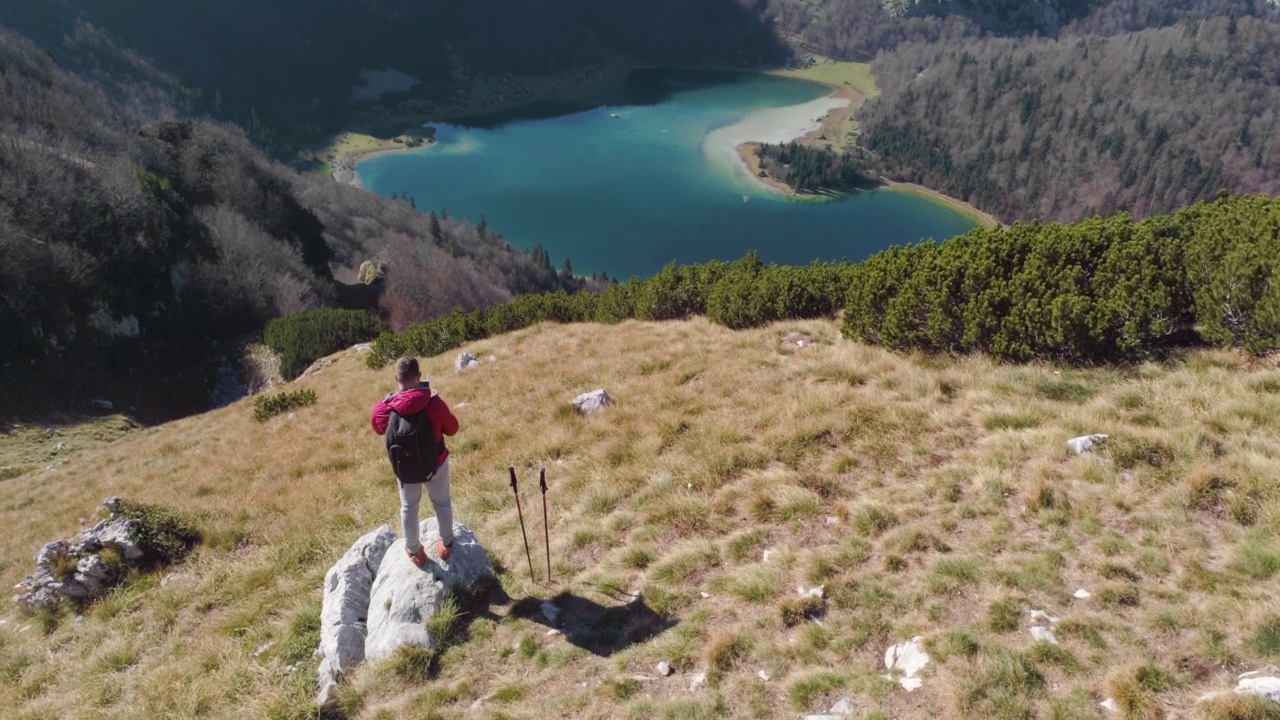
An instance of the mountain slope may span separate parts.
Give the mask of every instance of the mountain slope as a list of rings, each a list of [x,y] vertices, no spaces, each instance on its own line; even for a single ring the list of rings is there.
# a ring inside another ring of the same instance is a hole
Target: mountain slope
[[[483,359],[480,368],[457,375],[448,356],[429,359],[426,371],[461,418],[462,431],[452,443],[455,510],[505,568],[501,586],[426,682],[404,664],[365,668],[352,679],[343,702],[352,717],[457,717],[483,697],[478,717],[788,717],[823,710],[848,695],[863,718],[1096,717],[1103,697],[1184,713],[1201,693],[1234,685],[1234,674],[1264,665],[1276,650],[1280,494],[1274,481],[1280,446],[1280,369],[1227,352],[1197,352],[1167,363],[1082,371],[897,355],[840,340],[837,323],[817,320],[735,333],[698,320],[655,324],[540,326],[465,348]],[[0,483],[0,522],[23,531],[0,536],[0,581],[17,582],[42,542],[71,534],[98,499],[115,493],[191,514],[207,540],[183,565],[138,580],[87,611],[82,625],[64,618],[45,636],[32,620],[8,616],[0,627],[0,704],[19,716],[306,717],[314,688],[314,647],[323,573],[357,536],[396,517],[397,500],[380,443],[368,428],[368,408],[392,383],[352,349],[295,385],[316,390],[320,403],[258,425],[248,403],[136,432],[100,448],[71,446],[52,463]],[[535,468],[547,466],[554,583],[530,583],[505,468],[520,468],[529,538],[542,537]],[[885,647],[918,634],[935,658],[913,695],[880,678]],[[535,603],[565,591],[566,623],[627,605],[637,591],[648,611],[616,610],[594,636],[549,635]],[[600,416],[577,417],[566,401],[600,386],[618,401]],[[1035,608],[1059,617],[1056,646],[1032,641],[1027,616]],[[0,442],[4,458],[59,440],[12,429]],[[1075,457],[1065,439],[1097,431],[1112,436],[1098,452]],[[825,608],[797,604],[794,588],[825,584]],[[780,336],[797,329],[817,340],[801,349],[779,347]],[[637,681],[662,659],[676,667],[676,678]],[[691,676],[705,670],[708,682],[691,694]]]
[[[388,264],[388,286],[416,285],[431,290],[382,309],[406,322],[509,300],[514,294],[559,286],[555,273],[494,235],[448,219],[435,223],[404,203],[391,202],[317,176],[303,176],[266,158],[234,126],[168,117],[140,124],[94,84],[66,71],[22,36],[0,28],[0,336],[0,414],[22,413],[35,406],[46,413],[68,395],[111,392],[121,405],[143,405],[161,395],[170,414],[203,409],[221,353],[217,343],[233,343],[271,318],[341,303],[345,292],[332,275],[380,256]]]

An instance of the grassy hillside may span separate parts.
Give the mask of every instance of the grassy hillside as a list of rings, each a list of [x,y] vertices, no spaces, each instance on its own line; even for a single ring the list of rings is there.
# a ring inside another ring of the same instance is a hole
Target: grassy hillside
[[[896,355],[842,340],[836,322],[814,320],[736,333],[699,320],[658,324],[540,326],[465,348],[483,359],[481,368],[456,376],[450,355],[425,366],[463,424],[452,445],[457,513],[508,571],[428,680],[408,661],[364,668],[342,698],[352,717],[609,718],[797,717],[849,695],[862,718],[1101,717],[1098,701],[1115,696],[1131,717],[1198,716],[1194,698],[1280,656],[1277,458],[1280,452],[1280,369],[1224,351],[1197,352],[1167,363],[1085,371]],[[17,583],[42,542],[69,535],[102,497],[117,494],[191,513],[207,540],[184,564],[132,583],[86,611],[82,623],[18,618],[6,609],[0,624],[0,705],[10,717],[306,717],[313,690],[322,575],[356,537],[396,517],[397,499],[380,444],[367,427],[368,406],[391,386],[389,371],[371,371],[353,350],[295,385],[316,390],[319,403],[259,425],[248,402],[96,444],[72,442],[52,459],[42,444],[67,440],[7,428],[0,440],[0,467],[20,455],[37,468],[0,482],[0,524],[21,530],[0,535],[0,582]],[[505,468],[521,467],[530,539],[543,536],[534,469],[547,465],[554,583],[530,583]],[[886,646],[921,634],[934,657],[921,690],[909,695],[880,676]],[[604,386],[618,403],[600,416],[580,417],[566,407],[574,394]],[[570,633],[553,636],[529,601],[562,594]],[[1057,646],[1032,641],[1027,614],[1035,608],[1059,617]],[[1072,456],[1064,441],[1087,432],[1112,435],[1094,455]],[[826,601],[815,607],[798,602],[795,587],[825,584]],[[817,339],[804,349],[781,348],[779,339],[797,329]],[[677,668],[673,678],[656,678],[660,659]],[[706,685],[689,692],[696,672],[708,672]]]

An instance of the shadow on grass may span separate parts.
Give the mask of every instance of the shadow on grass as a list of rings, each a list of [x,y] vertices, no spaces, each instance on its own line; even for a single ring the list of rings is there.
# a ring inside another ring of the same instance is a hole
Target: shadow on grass
[[[674,627],[675,622],[649,608],[642,596],[623,595],[614,597],[618,604],[602,604],[566,591],[548,600],[558,611],[554,622],[545,616],[542,599],[531,597],[514,602],[510,612],[512,616],[524,618],[560,631],[568,642],[600,657],[609,657],[635,644],[647,641]]]
[[[603,603],[568,592],[563,592],[549,599],[531,596],[516,600],[510,597],[497,581],[492,581],[473,591],[464,603],[464,611],[469,619],[484,617],[500,622],[504,619],[496,610],[507,608],[505,616],[524,619],[560,632],[568,642],[600,657],[609,657],[635,644],[647,641],[675,626],[675,621],[651,609],[642,595],[635,596],[619,592],[609,595],[611,602]],[[543,608],[544,602],[549,602],[556,609],[549,611],[555,618],[549,618]]]

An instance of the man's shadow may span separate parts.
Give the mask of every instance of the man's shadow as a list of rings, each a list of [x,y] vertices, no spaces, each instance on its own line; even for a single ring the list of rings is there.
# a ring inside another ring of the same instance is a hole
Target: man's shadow
[[[497,581],[489,583],[476,594],[470,608],[473,617],[484,617],[500,622],[506,617],[522,618],[558,631],[570,643],[600,657],[608,657],[633,645],[647,641],[674,627],[676,623],[648,606],[643,596],[618,592],[603,594],[615,602],[605,604],[568,592],[563,592],[547,599],[530,596],[517,600],[510,597]]]

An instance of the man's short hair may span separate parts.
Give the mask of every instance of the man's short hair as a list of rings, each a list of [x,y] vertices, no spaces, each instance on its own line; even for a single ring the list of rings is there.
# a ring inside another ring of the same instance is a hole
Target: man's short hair
[[[418,359],[410,357],[402,357],[396,361],[395,368],[395,376],[397,381],[402,381],[421,376]]]

